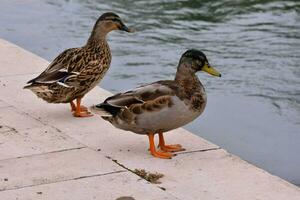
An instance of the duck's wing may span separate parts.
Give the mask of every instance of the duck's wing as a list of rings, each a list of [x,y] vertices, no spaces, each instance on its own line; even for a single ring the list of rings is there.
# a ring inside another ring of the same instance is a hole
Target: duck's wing
[[[84,66],[83,60],[82,62],[79,61],[83,59],[84,55],[83,56],[83,51],[79,48],[70,48],[72,49],[68,49],[63,52],[53,60],[44,72],[43,72],[37,77],[27,82],[28,84],[31,83],[49,83],[60,82],[63,84],[64,81],[70,76],[78,75],[78,66]]]
[[[161,81],[146,85],[145,85],[129,91],[122,93],[117,94],[106,99],[103,103],[96,105],[96,108],[99,108],[114,116],[124,109],[131,112],[135,114],[140,114],[146,111],[157,111],[167,106],[171,106],[172,102],[171,101],[171,96],[173,96],[177,93],[178,87],[174,81]]]

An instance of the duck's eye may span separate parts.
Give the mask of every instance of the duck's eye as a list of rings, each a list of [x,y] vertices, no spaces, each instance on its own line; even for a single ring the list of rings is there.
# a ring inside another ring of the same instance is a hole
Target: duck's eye
[[[107,18],[106,20],[109,21],[118,22],[121,21],[117,18]]]
[[[117,22],[121,21],[120,20],[115,18],[113,19],[112,20],[112,21]]]

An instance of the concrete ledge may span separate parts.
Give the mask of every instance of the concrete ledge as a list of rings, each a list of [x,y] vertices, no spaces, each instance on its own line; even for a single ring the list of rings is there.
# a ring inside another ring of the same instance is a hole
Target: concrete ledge
[[[33,77],[47,66],[48,62],[4,40],[0,40],[0,156],[0,199],[52,199],[70,199],[74,200],[89,199],[113,200],[122,196],[131,196],[137,200],[142,199],[174,199],[195,200],[226,199],[230,200],[277,199],[300,199],[300,189],[293,185],[254,166],[229,153],[215,145],[183,129],[178,129],[166,135],[168,142],[173,143],[180,141],[187,150],[171,160],[163,160],[154,158],[147,153],[148,144],[146,137],[116,129],[106,122],[95,116],[91,118],[79,119],[72,117],[68,105],[54,105],[48,104],[39,99],[29,91],[22,89],[26,81]],[[160,184],[151,184],[130,171],[137,168],[165,174]],[[85,105],[90,106],[105,99],[110,93],[98,87],[91,91],[84,100]]]

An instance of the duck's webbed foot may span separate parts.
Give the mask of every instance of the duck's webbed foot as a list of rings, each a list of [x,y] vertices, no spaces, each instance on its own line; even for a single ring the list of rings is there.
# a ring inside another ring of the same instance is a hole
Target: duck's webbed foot
[[[71,111],[74,112],[76,111],[76,106],[74,102],[72,100],[70,103],[71,107]],[[80,108],[81,112],[88,111],[88,108],[85,106],[81,105]]]
[[[166,145],[164,139],[163,133],[159,133],[159,146],[162,151],[167,152],[175,152],[184,151],[186,150],[182,147],[183,146],[179,144],[171,145]]]
[[[81,98],[77,98],[79,99],[76,99],[76,103],[77,105],[72,101],[70,102],[72,113],[73,111],[73,116],[76,117],[90,117],[94,115],[90,114],[92,113],[88,111],[87,107],[83,106],[82,104],[81,106]]]
[[[164,159],[171,159],[174,155],[170,153],[157,151],[156,150],[154,142],[154,135],[153,133],[149,133],[148,136],[149,139],[150,151],[153,156],[156,157]]]

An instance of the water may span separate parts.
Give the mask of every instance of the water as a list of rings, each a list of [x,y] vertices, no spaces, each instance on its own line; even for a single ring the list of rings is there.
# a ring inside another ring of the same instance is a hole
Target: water
[[[209,60],[223,75],[220,79],[202,73],[198,75],[207,89],[209,101],[205,113],[198,120],[187,126],[189,130],[217,144],[248,161],[296,184],[300,184],[299,160],[300,148],[300,1],[251,0],[247,1],[238,0],[204,1],[189,0],[183,1],[140,1],[120,0],[116,1],[86,0],[67,0],[63,1],[45,0],[1,0],[0,15],[0,36],[29,50],[51,61],[63,49],[84,45],[95,21],[102,12],[111,11],[118,13],[128,25],[138,30],[133,34],[118,32],[110,33],[109,40],[113,57],[111,68],[100,86],[113,92],[130,89],[140,84],[162,79],[173,79],[180,55],[188,48],[202,49],[206,54]]]

